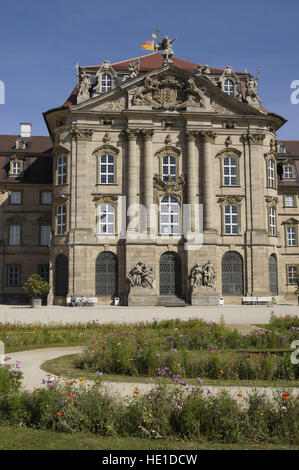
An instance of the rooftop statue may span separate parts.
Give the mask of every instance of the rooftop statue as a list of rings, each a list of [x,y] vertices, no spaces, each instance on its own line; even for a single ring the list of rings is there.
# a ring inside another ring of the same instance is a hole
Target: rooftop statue
[[[161,41],[159,39],[158,44],[158,50],[163,50],[162,54],[164,58],[164,64],[165,66],[168,62],[172,62],[170,60],[173,56],[174,55],[174,51],[172,49],[172,44],[177,38],[178,37],[174,37],[172,40],[167,37],[169,36],[164,36]]]
[[[262,102],[261,101],[258,95],[258,91],[257,87],[259,79],[259,70],[256,79],[249,77],[247,80],[246,100],[246,102],[250,105],[255,106],[253,105],[258,105]]]

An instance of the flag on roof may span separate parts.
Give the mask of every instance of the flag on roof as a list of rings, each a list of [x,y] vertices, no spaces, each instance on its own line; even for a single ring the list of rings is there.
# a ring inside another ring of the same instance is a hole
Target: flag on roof
[[[150,40],[145,42],[141,45],[141,48],[148,50],[154,50],[154,40]]]

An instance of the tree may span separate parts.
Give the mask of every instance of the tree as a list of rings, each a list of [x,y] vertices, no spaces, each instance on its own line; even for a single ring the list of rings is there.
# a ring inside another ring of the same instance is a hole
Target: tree
[[[47,294],[48,294],[50,290],[50,286],[48,282],[44,281],[43,280],[40,275],[36,274],[31,274],[25,283],[23,287],[26,296],[30,297],[32,299],[37,298],[41,298]]]

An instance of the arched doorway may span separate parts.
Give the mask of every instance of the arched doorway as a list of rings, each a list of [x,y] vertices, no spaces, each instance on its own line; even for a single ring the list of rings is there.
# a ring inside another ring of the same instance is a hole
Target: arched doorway
[[[68,292],[68,257],[63,254],[61,254],[57,256],[55,263],[55,276],[54,295],[57,296],[66,296]]]
[[[98,255],[96,259],[95,272],[95,296],[118,296],[118,261],[117,256],[113,253],[108,251],[104,251]]]
[[[234,295],[239,296],[243,295],[244,288],[243,277],[243,261],[242,256],[238,253],[234,251],[230,251],[225,253],[222,259],[222,295]]]
[[[275,254],[271,254],[269,258],[269,290],[272,295],[277,295],[278,293],[278,286],[277,267],[277,259]]]
[[[181,295],[181,261],[180,257],[177,253],[173,252],[165,252],[160,259],[160,295],[173,295],[177,296]]]

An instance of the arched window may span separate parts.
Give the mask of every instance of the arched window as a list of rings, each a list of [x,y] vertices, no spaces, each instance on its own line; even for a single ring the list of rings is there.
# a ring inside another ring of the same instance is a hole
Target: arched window
[[[233,157],[228,156],[223,158],[223,176],[224,180],[223,182],[225,186],[232,186],[237,185],[237,159]]]
[[[104,251],[98,255],[96,259],[95,270],[95,296],[118,296],[118,261],[117,256],[113,253],[108,251]]]
[[[225,93],[231,96],[234,96],[234,82],[231,80],[227,79],[224,81],[223,88],[224,93]]]
[[[59,205],[56,209],[56,234],[59,235],[63,235],[66,231],[66,207],[63,203],[63,205]]]
[[[55,275],[54,280],[55,278],[54,290],[55,296],[66,296],[68,292],[68,258],[63,254],[61,254],[57,256],[55,263]]]
[[[101,155],[100,160],[100,183],[103,184],[113,184],[114,182],[114,156],[112,155],[107,154],[105,155]]]
[[[115,209],[113,204],[107,203],[102,203],[104,204],[100,204],[100,234],[106,234],[110,235],[115,233]]]
[[[175,182],[176,180],[176,158],[173,156],[167,155],[162,158],[162,175],[163,181],[167,181],[168,180],[168,176],[171,176],[172,181]]]
[[[276,211],[274,207],[272,205],[269,209],[269,232],[271,236],[276,236]]]
[[[223,256],[222,261],[222,295],[243,295],[243,261],[242,256],[238,253],[234,251],[229,251]]]
[[[180,206],[177,198],[171,195],[167,195],[162,198],[160,202],[160,230],[161,234],[180,234]]]
[[[112,80],[110,75],[108,74],[103,74],[101,78],[101,89],[102,93],[110,91],[112,88]]]
[[[268,162],[268,186],[272,188],[276,187],[275,186],[275,164],[273,159],[269,159]]]

